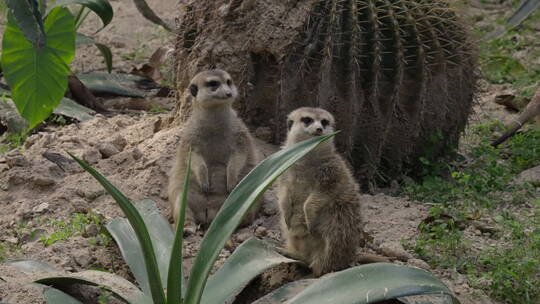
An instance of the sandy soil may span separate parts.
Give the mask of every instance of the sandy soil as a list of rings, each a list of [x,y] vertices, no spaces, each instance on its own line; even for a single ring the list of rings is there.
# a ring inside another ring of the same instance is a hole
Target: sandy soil
[[[73,213],[95,212],[107,219],[122,216],[121,211],[93,178],[68,159],[67,150],[86,160],[102,173],[129,197],[135,201],[147,198],[154,200],[165,215],[169,212],[165,189],[172,156],[178,139],[178,129],[161,129],[161,121],[167,118],[167,113],[158,115],[135,111],[127,113],[112,113],[106,116],[98,115],[93,120],[63,127],[51,127],[31,136],[22,148],[0,157],[0,241],[10,242],[16,250],[9,251],[9,258],[31,258],[45,261],[69,273],[96,267],[110,269],[128,279],[132,279],[114,243],[106,247],[88,245],[88,239],[81,234],[45,247],[33,234],[48,235],[54,230],[45,224],[49,218],[68,222]],[[395,263],[411,265],[433,271],[447,283],[464,303],[494,303],[478,291],[468,286],[463,278],[450,270],[432,270],[424,261],[417,259],[401,245],[403,240],[413,239],[418,232],[418,224],[427,217],[429,206],[398,197],[378,194],[364,195],[365,203],[366,230],[372,239],[364,250],[395,257]],[[134,65],[142,63],[158,47],[170,43],[170,37],[162,30],[141,17],[129,0],[110,0],[115,9],[115,17],[112,24],[95,36],[97,40],[112,47],[115,58],[115,71],[129,72]],[[0,264],[0,301],[19,304],[42,303],[39,290],[24,284],[32,279]],[[280,241],[275,195],[267,202],[260,217],[252,226],[239,230],[233,237],[234,247],[251,236]],[[508,119],[508,112],[500,112],[500,107],[492,103],[493,87],[485,87],[480,100],[480,104],[473,119],[483,120],[486,116]],[[78,71],[105,70],[97,49],[88,47],[79,51],[73,68]],[[159,15],[171,22],[178,13],[179,8],[177,0],[150,0],[149,3]],[[188,264],[196,252],[201,235],[187,238],[185,256]],[[61,166],[43,157],[45,152],[63,155]],[[258,140],[259,147],[267,155],[277,148]],[[100,23],[93,16],[85,29],[90,34]],[[229,249],[223,249],[219,263],[231,254]],[[173,99],[164,99],[163,103],[172,103]],[[137,32],[132,31],[136,23]],[[27,224],[21,227],[21,221]]]

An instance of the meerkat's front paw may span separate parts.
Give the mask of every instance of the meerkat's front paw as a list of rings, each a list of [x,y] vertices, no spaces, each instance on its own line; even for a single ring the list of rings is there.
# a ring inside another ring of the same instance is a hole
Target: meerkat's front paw
[[[192,223],[186,223],[185,227],[184,225],[183,235],[186,236],[190,236],[196,234],[197,230],[197,226]]]

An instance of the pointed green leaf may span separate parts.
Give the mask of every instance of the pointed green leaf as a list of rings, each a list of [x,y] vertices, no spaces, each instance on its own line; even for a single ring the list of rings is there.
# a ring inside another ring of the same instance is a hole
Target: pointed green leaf
[[[103,28],[109,24],[112,21],[114,13],[113,9],[108,0],[57,0],[54,6],[51,7],[56,7],[66,5],[75,4],[79,4],[84,6],[91,10],[99,16],[103,23]]]
[[[237,186],[231,193],[214,219],[209,228],[201,244],[199,252],[192,267],[185,300],[185,304],[199,304],[209,274],[220,252],[228,239],[240,223],[244,216],[276,179],[299,159],[318,146],[322,142],[331,138],[334,134],[331,135],[318,137],[304,141],[282,150],[270,156],[262,162],[247,175]]]
[[[151,295],[155,303],[153,304],[165,304],[166,300],[161,279],[159,267],[153,245],[147,228],[143,219],[138,211],[128,198],[98,172],[86,163],[70,153],[68,154],[74,159],[101,184],[114,199],[122,210],[132,226],[141,245],[150,286]]]
[[[5,78],[11,89],[13,99],[21,116],[27,120],[31,128],[49,116],[60,102],[68,86],[67,76],[70,72],[69,67],[75,53],[75,37],[74,18],[66,8],[55,8],[50,12],[45,21],[45,31],[47,38],[47,45],[41,49],[36,49],[24,36],[16,24],[12,15],[8,13],[8,24],[5,30],[3,39],[2,66]]]
[[[93,119],[96,113],[95,111],[77,103],[71,99],[67,98],[63,98],[58,106],[52,113],[59,115],[63,115],[77,120],[81,122]]]
[[[66,286],[76,284],[81,284],[100,287],[104,288],[112,292],[115,297],[127,303],[141,299],[144,295],[139,289],[130,282],[119,276],[109,273],[100,271],[88,270],[63,276],[51,276],[45,277],[35,280],[36,283],[54,287]]]
[[[375,303],[409,296],[428,295],[439,295],[443,297],[444,303],[459,303],[452,293],[440,280],[430,273],[421,269],[385,263],[376,263],[356,267],[324,276],[288,302],[287,304],[329,303],[352,304],[364,304]]]
[[[43,287],[43,292],[44,300],[45,300],[47,304],[84,304],[71,296],[58,289],[46,286]]]
[[[171,254],[171,249],[173,241],[173,233],[169,223],[161,214],[153,201],[149,200],[144,200],[136,204],[137,209],[141,215],[149,231],[153,246],[154,247],[163,285],[165,289],[167,285],[167,276]],[[125,260],[131,270],[144,293],[150,295],[150,286],[148,277],[145,266],[142,250],[134,230],[126,219],[114,219],[105,226],[115,240],[118,245]]]
[[[181,196],[176,199],[179,200],[180,207],[178,219],[169,266],[167,298],[169,304],[181,304],[184,292],[185,286],[183,282],[183,255],[182,251],[183,247],[183,236],[185,216],[188,196],[189,182],[191,171],[191,150],[189,150],[187,162],[187,169],[184,178],[183,190]]]
[[[275,290],[261,298],[260,298],[251,304],[281,304],[292,298],[301,292],[316,281],[316,279],[303,279],[305,280],[300,280],[289,283]]]
[[[273,246],[268,243],[255,238],[251,238],[241,244],[227,260],[223,266],[210,278],[204,291],[201,303],[206,304],[216,304],[229,303],[248,283],[266,270],[284,263],[293,263],[297,261],[285,257],[278,253]]]
[[[110,49],[110,48],[103,44],[97,42],[92,38],[80,33],[77,33],[76,40],[76,44],[77,46],[84,45],[93,44],[97,47],[104,59],[104,61],[106,65],[108,73],[111,73],[113,66],[113,55]]]
[[[6,3],[19,28],[24,34],[27,40],[33,44],[34,48],[39,49],[43,48],[46,44],[46,39],[44,27],[41,14],[39,11],[36,0],[6,0]]]

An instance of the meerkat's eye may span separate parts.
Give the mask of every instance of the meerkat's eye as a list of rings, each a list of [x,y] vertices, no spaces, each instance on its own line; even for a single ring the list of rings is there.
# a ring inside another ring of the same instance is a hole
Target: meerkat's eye
[[[310,117],[302,117],[301,120],[306,126],[310,125],[313,121],[314,120]]]
[[[227,81],[227,84],[228,86],[232,86],[232,82],[229,78]]]
[[[218,81],[209,81],[208,83],[207,81],[207,86],[210,87],[218,87],[220,85]]]
[[[322,126],[325,127],[329,125],[329,120],[325,119],[324,118],[321,122]]]

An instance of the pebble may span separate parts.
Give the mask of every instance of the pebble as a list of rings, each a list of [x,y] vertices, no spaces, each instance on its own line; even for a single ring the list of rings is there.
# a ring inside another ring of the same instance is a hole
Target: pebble
[[[102,157],[102,158],[106,159],[119,153],[120,152],[118,148],[114,145],[111,143],[102,143],[98,145],[98,149]]]
[[[41,203],[41,204],[33,208],[32,211],[35,213],[42,213],[46,211],[49,208],[49,204],[47,203]]]
[[[24,167],[29,165],[29,161],[23,155],[19,154],[8,154],[10,155],[6,155],[5,160],[6,158],[6,164],[7,164],[9,168],[18,167]]]
[[[83,152],[82,157],[83,160],[90,164],[94,164],[98,163],[98,162],[101,157],[101,155],[99,151],[95,148],[88,148]]]
[[[120,152],[124,150],[128,143],[126,139],[123,137],[119,135],[117,135],[110,143],[114,145]]]

